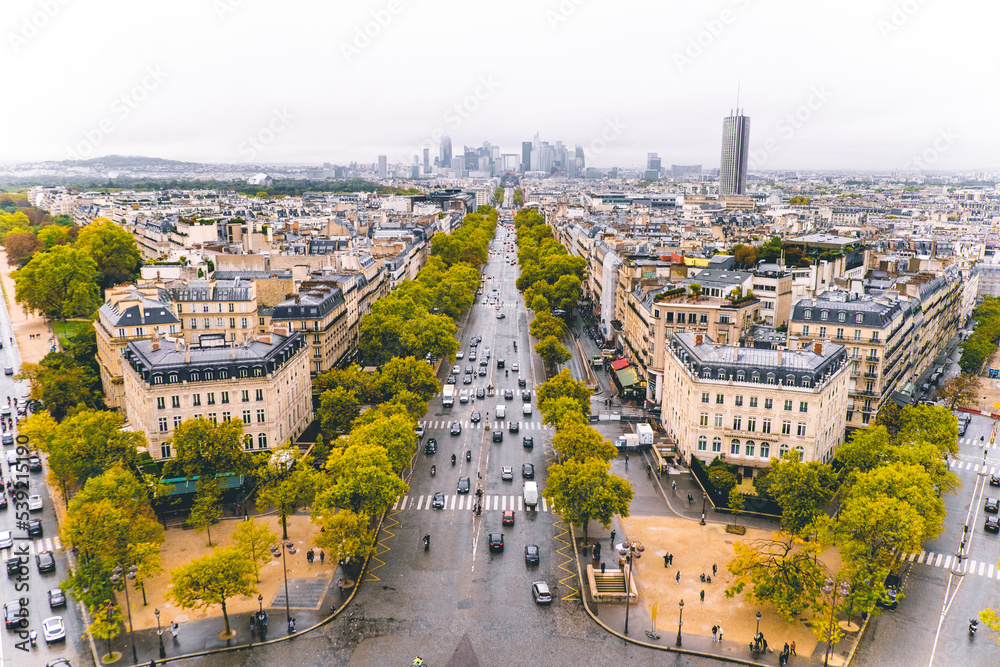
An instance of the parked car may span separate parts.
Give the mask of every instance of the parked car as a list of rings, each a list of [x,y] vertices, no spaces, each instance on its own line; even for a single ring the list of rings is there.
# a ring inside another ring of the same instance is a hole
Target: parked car
[[[887,575],[884,584],[886,592],[886,596],[876,602],[878,606],[888,610],[895,610],[899,604],[897,599],[901,582],[901,578],[891,573]]]
[[[28,498],[28,511],[41,511],[43,508],[43,501],[42,496],[35,494],[37,495],[30,495]]]

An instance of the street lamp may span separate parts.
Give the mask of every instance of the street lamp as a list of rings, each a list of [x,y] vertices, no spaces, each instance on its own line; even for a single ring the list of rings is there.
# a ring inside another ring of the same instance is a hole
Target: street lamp
[[[288,547],[286,543],[282,541],[282,565],[284,581],[286,608],[286,621],[289,633],[290,635],[292,633],[292,629],[290,611],[287,578],[287,570],[285,558],[285,553]]]
[[[117,565],[113,570],[110,579],[112,583],[116,585],[121,582],[125,593],[129,626],[134,663],[138,662],[134,633],[134,629],[131,617],[130,608],[130,602],[127,587],[127,582],[122,579],[123,568]],[[130,580],[135,580],[138,567],[133,564],[125,575],[125,579]]]
[[[848,581],[842,581],[838,583],[832,578],[826,578],[825,584],[822,588],[823,592],[828,595],[832,594],[831,612],[831,616],[828,628],[828,646],[825,657],[824,663],[824,667],[828,667],[828,661],[832,646],[832,630],[836,609],[836,604],[838,593],[842,597],[846,597],[850,592],[850,585]]]
[[[706,525],[705,517],[706,513],[707,505],[707,493],[703,493],[703,508],[702,515],[700,523],[702,526]]]
[[[111,659],[112,653],[111,638],[111,634],[112,634],[110,630],[113,612],[115,606],[113,601],[109,599],[107,606],[107,610],[108,616],[107,620],[108,626],[107,636],[108,652],[108,658]]]
[[[679,603],[679,613],[678,630],[676,643],[677,648],[682,646],[682,641],[681,628],[683,623],[682,618],[684,603],[682,598]]]
[[[165,647],[164,647],[162,635],[162,630],[160,622],[160,611],[157,607],[154,611],[154,614],[156,618],[157,624],[157,632],[159,644],[159,657],[163,660],[166,656]]]
[[[263,598],[262,594],[259,594],[257,600],[258,598],[259,606],[259,612],[262,613],[262,604]]]
[[[625,540],[622,544],[618,554],[626,558],[626,610],[624,634],[628,634],[629,611],[630,607],[631,589],[630,583],[632,566],[634,559],[639,559],[645,548],[642,544],[634,540]]]
[[[762,616],[760,611],[759,610],[756,614],[756,626],[755,637],[759,635],[759,624]]]

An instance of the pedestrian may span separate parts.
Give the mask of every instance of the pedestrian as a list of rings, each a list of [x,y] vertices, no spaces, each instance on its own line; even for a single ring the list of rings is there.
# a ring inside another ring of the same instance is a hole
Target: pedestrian
[[[242,506],[243,511],[245,520],[248,519],[248,510],[246,505],[245,502]]]
[[[676,481],[672,481],[672,491],[675,492],[676,492]]]
[[[704,602],[705,596],[705,592],[703,588],[700,592],[700,601],[703,602]]]
[[[715,564],[713,564],[712,568],[712,572],[713,576],[717,575],[717,565]]]
[[[782,653],[787,657],[790,651],[790,647],[788,643],[786,641],[783,648]]]
[[[665,553],[663,558],[664,560],[664,566],[666,569],[669,565],[669,554]]]
[[[673,553],[669,554],[669,565],[672,566],[673,560]]]
[[[723,630],[720,625],[718,629],[718,641],[721,642],[723,637]]]
[[[712,630],[713,638],[713,642],[718,640],[717,639],[718,627],[715,625],[713,625]]]
[[[675,578],[678,585],[680,582],[680,577],[681,575],[679,571],[676,574]]]
[[[325,553],[322,549],[320,552],[320,557],[321,565],[324,563],[325,559]]]
[[[155,659],[154,659],[150,661],[149,666],[150,667],[156,667],[156,663]]]
[[[605,574],[606,564],[603,560],[601,563],[601,573],[602,575]]]
[[[625,462],[625,467],[626,471],[628,469],[628,465],[629,459],[628,455],[626,453],[624,464]]]
[[[179,626],[175,621],[171,621],[171,631],[173,639],[176,640],[178,635],[179,627]]]
[[[790,645],[790,655],[796,655],[796,644],[794,640],[793,640]]]
[[[615,530],[611,530],[610,537],[610,541],[613,546],[615,542],[616,532]]]

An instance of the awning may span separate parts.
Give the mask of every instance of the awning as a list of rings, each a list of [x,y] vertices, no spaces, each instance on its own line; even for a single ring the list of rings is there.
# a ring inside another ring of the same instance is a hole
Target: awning
[[[616,372],[617,377],[621,387],[626,388],[635,385],[638,381],[638,375],[634,368],[629,367]]]
[[[618,371],[623,369],[629,366],[629,361],[626,359],[620,359],[612,361],[611,366],[613,370]]]

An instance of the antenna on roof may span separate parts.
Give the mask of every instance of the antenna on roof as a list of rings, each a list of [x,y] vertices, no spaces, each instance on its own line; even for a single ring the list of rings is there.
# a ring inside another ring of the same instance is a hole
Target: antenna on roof
[[[736,109],[736,114],[739,115],[739,103],[740,85],[740,81],[738,80],[737,88]]]

